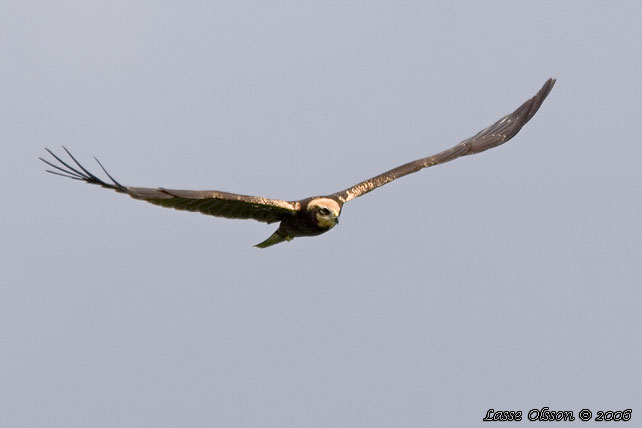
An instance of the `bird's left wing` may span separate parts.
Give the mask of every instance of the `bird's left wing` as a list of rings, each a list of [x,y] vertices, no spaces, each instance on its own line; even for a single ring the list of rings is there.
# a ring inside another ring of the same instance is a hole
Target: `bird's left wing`
[[[410,162],[378,175],[332,195],[345,203],[355,198],[365,194],[396,179],[428,167],[447,162],[462,156],[475,154],[503,144],[516,135],[521,129],[535,114],[555,84],[555,78],[547,80],[537,94],[525,102],[513,112],[505,116],[490,126],[453,147],[431,156]]]
[[[236,219],[252,219],[267,223],[279,221],[297,213],[301,207],[299,202],[292,202],[261,197],[243,195],[211,190],[202,191],[136,187],[125,186],[116,181],[105,169],[100,162],[96,160],[111,182],[107,182],[99,178],[80,164],[67,149],[62,147],[76,166],[70,165],[50,150],[46,149],[49,153],[58,163],[41,158],[40,159],[54,169],[47,172],[92,184],[99,185],[150,203],[179,210],[196,211],[208,215]]]

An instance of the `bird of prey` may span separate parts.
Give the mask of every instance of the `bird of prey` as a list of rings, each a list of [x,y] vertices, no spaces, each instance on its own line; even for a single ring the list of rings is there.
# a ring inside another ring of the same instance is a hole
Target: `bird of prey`
[[[270,223],[280,222],[278,229],[268,238],[255,246],[262,249],[284,241],[289,241],[296,237],[319,235],[328,231],[338,224],[343,205],[350,201],[392,181],[425,168],[450,161],[462,156],[475,154],[498,146],[506,142],[516,135],[525,124],[533,117],[555,84],[555,79],[548,79],[538,92],[513,112],[503,117],[495,123],[451,148],[431,156],[412,161],[354,185],[344,190],[328,195],[310,197],[295,201],[276,200],[258,196],[249,196],[213,190],[178,190],[159,187],[155,188],[133,187],[122,185],[111,176],[99,161],[95,158],[100,167],[107,176],[109,181],[102,180],[82,166],[67,149],[63,148],[71,160],[66,162],[47,148],[46,151],[59,163],[38,158],[54,169],[47,172],[107,188],[153,204],[178,210],[195,211],[214,216],[236,219],[253,219],[261,222]],[[75,166],[70,165],[72,160]]]

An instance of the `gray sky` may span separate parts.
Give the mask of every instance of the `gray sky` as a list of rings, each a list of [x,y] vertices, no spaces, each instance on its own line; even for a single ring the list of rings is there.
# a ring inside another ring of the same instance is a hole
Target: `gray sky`
[[[527,411],[545,406],[561,411],[633,409],[633,422],[642,420],[641,212],[642,2],[602,2],[205,2],[11,1],[0,2],[0,68],[3,205],[0,304],[0,425],[4,427],[445,427],[480,426],[488,408]],[[262,251],[251,247],[273,233],[275,225],[220,219],[155,207],[101,189],[46,174],[36,157],[64,145],[94,169],[95,154],[123,184],[221,190],[290,200],[334,192],[397,165],[450,147],[516,108],[552,76],[559,82],[535,118],[506,146],[414,174],[345,205],[339,226],[321,237],[297,239]]]

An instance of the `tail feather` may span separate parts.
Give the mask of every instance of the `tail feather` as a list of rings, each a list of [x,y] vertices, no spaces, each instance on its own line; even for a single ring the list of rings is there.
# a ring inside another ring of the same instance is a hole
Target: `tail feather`
[[[260,248],[266,248],[273,245],[280,243],[287,240],[292,240],[286,238],[282,236],[278,233],[279,231],[278,230],[275,232],[268,238],[264,241],[260,243],[255,245],[255,247]]]

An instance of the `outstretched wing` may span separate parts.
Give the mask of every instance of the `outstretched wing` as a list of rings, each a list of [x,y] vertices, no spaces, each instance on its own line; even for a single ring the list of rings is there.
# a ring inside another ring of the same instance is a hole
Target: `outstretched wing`
[[[58,164],[42,158],[38,158],[54,169],[47,172],[92,184],[99,185],[150,203],[179,210],[196,211],[209,215],[237,219],[251,219],[268,223],[276,222],[296,213],[300,208],[299,202],[291,202],[260,197],[235,194],[218,191],[205,191],[179,190],[160,188],[148,188],[124,186],[115,180],[105,169],[100,162],[96,159],[101,168],[109,178],[111,183],[102,180],[83,167],[71,154],[67,149],[62,147],[77,167],[72,166],[48,149],[46,149]]]
[[[555,84],[555,79],[550,78],[543,86],[536,95],[521,105],[518,109],[502,118],[497,122],[451,148],[437,154],[410,162],[378,175],[332,195],[336,197],[345,203],[403,176],[416,172],[424,168],[450,161],[462,156],[475,154],[503,144],[516,135],[520,130],[535,114]]]

